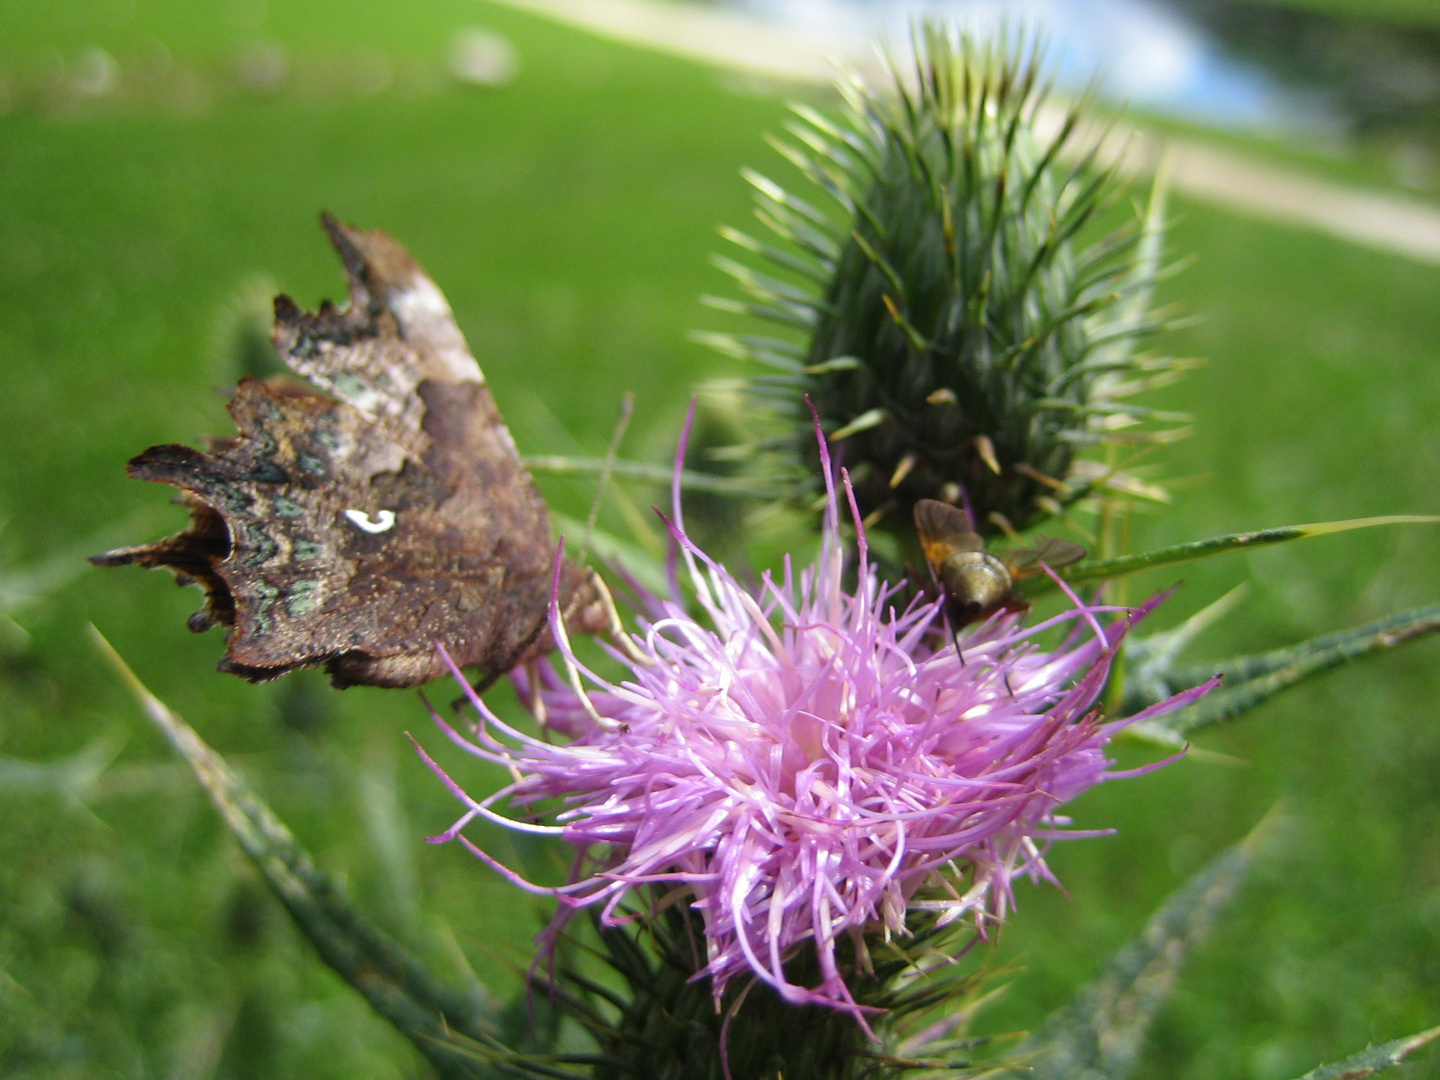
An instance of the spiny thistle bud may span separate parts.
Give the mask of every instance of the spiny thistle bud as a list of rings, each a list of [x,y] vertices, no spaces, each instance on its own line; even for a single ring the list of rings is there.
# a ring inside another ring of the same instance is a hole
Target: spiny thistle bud
[[[1144,420],[1177,420],[1116,400],[1173,375],[1176,361],[1135,356],[1135,343],[1161,326],[1147,309],[1158,262],[1161,213],[1155,205],[1145,224],[1082,247],[1076,239],[1115,189],[1111,170],[1095,168],[1095,145],[1074,161],[1078,114],[1070,110],[1047,137],[1036,51],[1020,44],[984,45],[933,23],[917,33],[914,80],[895,75],[889,94],[875,92],[856,78],[841,86],[849,109],[838,121],[800,105],[790,131],[800,145],[775,144],[840,210],[831,214],[756,173],[747,175],[758,191],[757,218],[786,242],[780,248],[727,229],[727,238],[782,269],[785,281],[723,258],[716,262],[740,283],[749,301],[712,301],[717,307],[762,317],[808,333],[808,343],[724,334],[700,335],[724,351],[766,363],[780,374],[753,379],[749,388],[784,420],[789,458],[819,485],[803,399],[808,396],[853,476],[862,512],[873,522],[893,510],[906,523],[916,500],[968,502],[979,531],[1022,530],[1117,478],[1109,468],[1075,468],[1081,449],[1122,435],[1128,444],[1174,433],[1131,430]],[[1117,487],[1133,495],[1138,485],[1128,476]]]

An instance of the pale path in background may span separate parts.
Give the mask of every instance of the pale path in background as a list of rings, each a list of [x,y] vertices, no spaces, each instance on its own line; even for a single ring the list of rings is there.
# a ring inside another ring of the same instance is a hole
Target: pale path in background
[[[1170,186],[1179,193],[1263,219],[1315,229],[1346,240],[1440,265],[1440,210],[1418,200],[1345,186],[1193,139],[1163,138],[1137,128],[1113,134],[1103,157],[1118,162],[1126,175],[1152,173],[1164,151],[1170,155]],[[766,78],[811,83],[829,83],[835,78],[838,62],[870,76],[876,65],[874,57],[845,55],[796,34],[739,13],[657,0],[500,0],[506,4],[615,39]],[[1059,119],[1042,116],[1042,127]]]

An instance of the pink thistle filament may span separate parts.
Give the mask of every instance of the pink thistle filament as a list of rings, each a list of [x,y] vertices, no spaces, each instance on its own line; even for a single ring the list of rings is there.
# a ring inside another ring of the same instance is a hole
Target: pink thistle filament
[[[546,663],[538,686],[516,672],[522,696],[572,741],[560,746],[506,726],[472,693],[481,720],[472,740],[442,723],[450,737],[479,757],[504,765],[518,779],[480,802],[440,775],[470,809],[441,839],[456,838],[519,886],[558,897],[560,923],[577,907],[600,905],[605,922],[628,921],[623,901],[639,888],[686,890],[704,928],[706,957],[697,978],[709,976],[717,1003],[735,978],[761,979],[788,1001],[841,1007],[864,1019],[836,947],[849,938],[863,970],[866,935],[906,936],[908,911],[926,910],[943,922],[971,918],[981,935],[1011,907],[1014,877],[1048,878],[1042,851],[1052,839],[1096,834],[1067,831],[1059,807],[1113,773],[1103,749],[1120,722],[1104,723],[1094,708],[1120,638],[1137,615],[1103,628],[1096,615],[1125,610],[1082,604],[1035,626],[1023,627],[1017,615],[998,615],[963,635],[959,654],[944,633],[940,602],[917,600],[901,607],[868,560],[862,529],[842,473],[860,541],[855,591],[846,590],[836,490],[831,485],[818,560],[797,573],[788,560],[778,580],[766,574],[756,596],[695,547],[684,534],[677,489],[671,529],[705,618],[695,619],[676,596],[654,603],[653,619],[634,637],[626,680],[613,684],[583,667],[571,651],[556,612],[550,622],[564,662],[578,677],[566,682]],[[519,829],[563,836],[581,855],[568,884],[552,889],[534,886],[459,835],[477,815]],[[786,963],[807,943],[814,948],[819,984],[799,985],[787,978]],[[1076,629],[1058,650],[1045,651],[1035,636],[1067,621]],[[507,817],[494,808],[538,814],[555,799],[550,825]],[[1140,714],[1153,715],[1193,701],[1207,685]]]

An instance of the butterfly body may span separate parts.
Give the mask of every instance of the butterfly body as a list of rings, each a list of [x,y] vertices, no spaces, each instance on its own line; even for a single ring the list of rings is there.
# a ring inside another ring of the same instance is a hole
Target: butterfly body
[[[277,298],[274,340],[281,359],[306,381],[241,379],[229,408],[239,433],[202,451],[179,445],[152,446],[127,464],[131,476],[176,486],[191,514],[188,528],[168,539],[96,555],[97,564],[168,567],[182,584],[200,583],[207,602],[188,622],[197,633],[219,623],[229,630],[221,669],[258,683],[300,667],[324,665],[337,685],[414,686],[446,672],[434,644],[440,641],[459,664],[477,667],[493,678],[550,646],[547,619],[557,554],[547,509],[520,459],[478,363],[472,358],[442,294],[398,243],[382,233],[356,231],[327,218],[325,225],[347,268],[351,303],[308,314],[284,296]],[[557,599],[571,629],[589,633],[604,628],[604,616],[590,572],[564,562]]]
[[[1041,538],[1034,548],[1012,548],[998,554],[986,551],[984,540],[971,527],[967,516],[959,507],[926,498],[915,505],[915,520],[924,554],[932,576],[947,600],[947,610],[952,626],[957,628],[983,619],[1001,610],[1024,610],[1028,605],[1014,588],[1020,580],[1044,572],[1044,568],[1058,569],[1077,562],[1087,554],[1083,547],[1061,540]]]

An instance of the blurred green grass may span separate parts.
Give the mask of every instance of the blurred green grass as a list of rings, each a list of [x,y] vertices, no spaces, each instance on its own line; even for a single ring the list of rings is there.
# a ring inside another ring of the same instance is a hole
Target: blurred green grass
[[[403,239],[446,292],[525,451],[602,450],[624,389],[638,391],[635,454],[664,453],[693,382],[723,370],[683,332],[721,323],[694,298],[725,287],[706,263],[715,224],[748,218],[740,164],[782,172],[760,138],[783,124],[782,100],[716,72],[597,40],[479,2],[436,2],[410,13],[371,0],[277,6],[259,25],[246,4],[74,3],[0,8],[0,62],[15,70],[98,43],[125,65],[162,36],[172,58],[223,88],[235,52],[262,38],[289,49],[294,63],[377,48],[411,74],[383,92],[215,93],[194,107],[130,101],[0,116],[0,513],[0,555],[25,566],[93,536],[97,546],[155,536],[182,520],[163,491],[124,479],[122,461],[149,444],[228,432],[214,332],[236,292],[263,275],[307,305],[342,292],[341,273],[315,222],[319,208]],[[16,1076],[392,1077],[424,1073],[414,1054],[314,959],[82,638],[93,620],[155,690],[246,771],[321,861],[381,922],[410,939],[446,974],[512,988],[539,910],[455,849],[422,845],[455,811],[400,736],[428,725],[414,695],[355,689],[336,696],[307,675],[256,688],[213,672],[222,641],[182,627],[199,600],[158,574],[92,570],[19,618],[32,640],[0,666],[0,757],[55,762],[106,739],[120,756],[82,800],[0,771],[0,1073]],[[1235,761],[1191,761],[1089,794],[1073,811],[1082,827],[1117,827],[1117,837],[1057,846],[1052,863],[1069,892],[1025,887],[999,950],[1028,967],[984,1025],[1020,1028],[1065,998],[1179,880],[1283,799],[1295,823],[1214,941],[1194,960],[1144,1062],[1144,1076],[1278,1079],[1440,1019],[1440,650],[1425,642],[1301,689],[1202,743]],[[1136,547],[1255,526],[1440,507],[1440,270],[1185,204],[1170,246],[1199,260],[1166,289],[1205,320],[1169,343],[1212,364],[1155,402],[1195,413],[1197,437],[1166,452],[1167,472],[1194,480],[1164,517],[1136,519]],[[1244,579],[1254,588],[1243,609],[1199,644],[1205,656],[1272,646],[1437,598],[1439,534],[1417,529],[1336,537],[1195,568],[1156,622],[1169,623]],[[505,32],[523,63],[514,85],[487,91],[448,83],[442,61],[454,30],[476,24]],[[481,830],[476,835],[540,873],[558,873],[554,855]],[[588,485],[547,483],[558,509],[584,517]],[[477,788],[483,770],[444,758]]]
[[[1387,21],[1404,26],[1423,26],[1440,24],[1440,8],[1430,0],[1254,0],[1258,5],[1293,8],[1342,17],[1357,16]]]

